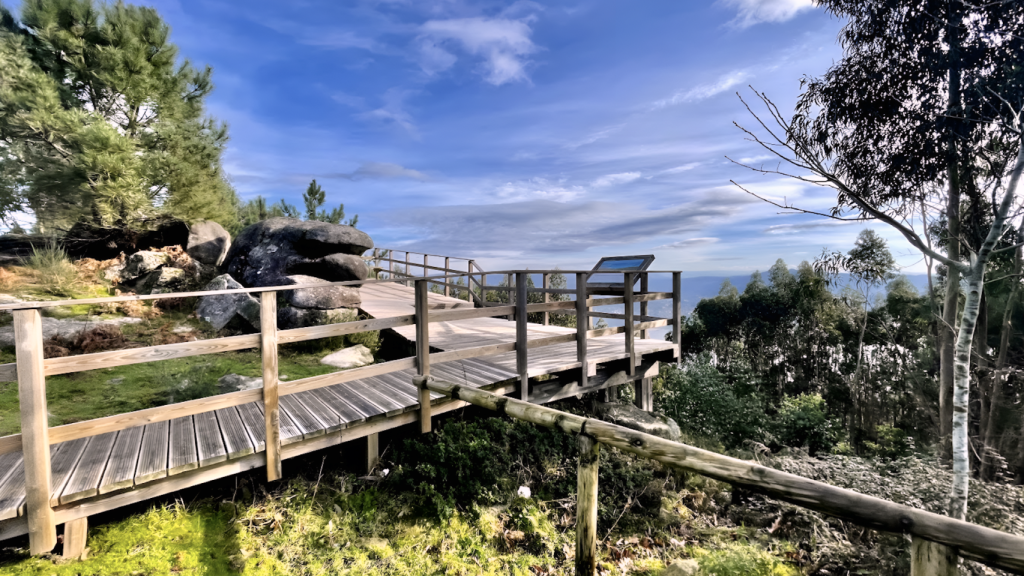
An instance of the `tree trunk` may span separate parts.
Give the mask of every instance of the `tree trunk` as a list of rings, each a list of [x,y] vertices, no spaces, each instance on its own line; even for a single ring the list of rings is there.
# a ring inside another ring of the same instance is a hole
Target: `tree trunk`
[[[946,461],[952,456],[951,438],[953,421],[955,357],[956,323],[959,294],[960,273],[953,267],[947,265],[947,279],[940,335],[940,374],[939,389],[941,452]],[[960,261],[960,194],[958,141],[959,131],[955,128],[949,131],[947,145],[947,168],[948,194],[946,210],[947,224],[947,257],[954,262]],[[950,3],[947,18],[948,25],[949,59],[948,114],[950,118],[961,118],[961,68],[959,59],[960,37],[962,33],[956,24],[957,8]]]
[[[969,458],[968,415],[970,376],[970,365],[973,337],[979,315],[985,270],[985,263],[977,263],[972,267],[967,295],[956,344],[956,353],[954,366],[952,448],[953,471],[954,475],[951,493],[949,515],[954,518],[963,520],[966,516],[970,465]]]
[[[867,298],[865,294],[864,315],[859,337],[857,361],[855,371],[852,377],[850,386],[852,407],[850,421],[849,431],[851,444],[858,453],[863,429],[863,412],[861,393],[861,376],[863,361],[863,344],[869,315]]]
[[[1019,289],[1020,279],[1016,277],[1022,272],[1022,251],[1019,247],[1015,252],[1013,271],[1014,276],[1012,287],[1007,299],[1000,327],[1000,342],[992,374],[993,383],[987,421],[983,433],[984,448],[981,475],[982,479],[991,479],[995,474],[994,466],[993,451],[996,451],[998,414],[1002,401],[1002,393],[1003,385],[1007,376],[1005,369],[1007,359],[1009,343],[1013,331],[1012,320],[1012,314],[1014,310]],[[1021,439],[1021,447],[1024,448],[1024,439]],[[1024,458],[1019,464],[1024,465]],[[1018,241],[1022,235],[1018,234]]]

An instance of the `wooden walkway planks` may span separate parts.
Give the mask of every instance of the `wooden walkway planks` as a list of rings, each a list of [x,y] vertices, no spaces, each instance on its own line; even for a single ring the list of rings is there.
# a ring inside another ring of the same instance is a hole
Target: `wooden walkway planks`
[[[98,489],[100,495],[132,486],[135,472],[143,437],[144,427],[140,426],[126,429],[119,432],[114,444]]]
[[[64,504],[149,483],[186,471],[244,457],[265,450],[265,425],[260,402],[251,403],[57,444],[51,446],[53,505]],[[418,392],[413,384],[414,370],[404,370],[281,397],[281,429],[282,445],[312,439],[369,421],[379,421],[419,408]],[[443,351],[516,342],[515,323],[502,318],[481,318],[434,323],[430,325],[431,347]],[[516,353],[511,352],[482,358],[435,363],[432,368],[433,375],[465,386],[488,386],[517,379]],[[363,286],[363,310],[376,319],[413,314],[413,288],[404,286],[383,284]],[[24,513],[24,472],[20,451],[0,456],[0,521]],[[529,375],[536,376],[578,367],[575,342],[529,349]],[[594,375],[597,365],[626,358],[624,334],[588,339],[588,371]],[[527,331],[528,341],[575,333],[574,329],[530,324]],[[428,296],[429,309],[437,311],[472,307],[466,302],[432,294]],[[673,348],[670,342],[636,339],[637,356]],[[412,341],[415,337],[415,326],[403,326],[394,330]],[[440,401],[444,397],[432,392],[431,400]]]
[[[169,421],[162,421],[145,426],[142,444],[134,480],[136,484],[146,483],[167,476],[168,469]]]
[[[60,503],[65,504],[97,495],[100,482],[103,473],[119,432],[109,432],[97,436],[91,437],[90,441],[69,480],[60,498]]]
[[[168,465],[168,476],[174,475],[197,468],[199,464],[199,459],[195,436],[195,429],[192,416],[187,416],[174,419],[170,421]]]

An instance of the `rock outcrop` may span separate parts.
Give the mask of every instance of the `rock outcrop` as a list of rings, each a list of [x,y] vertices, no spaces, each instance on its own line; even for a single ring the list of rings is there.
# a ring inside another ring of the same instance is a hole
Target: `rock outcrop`
[[[218,223],[211,221],[200,221],[189,225],[189,233],[185,249],[189,256],[204,265],[216,267],[223,263],[231,245],[231,238],[229,233]]]
[[[226,272],[244,285],[252,287],[280,285],[286,283],[286,277],[295,274],[312,276],[331,281],[364,280],[369,272],[359,256],[374,246],[369,236],[353,227],[313,221],[301,221],[291,218],[272,218],[249,226],[236,237],[225,259]]]
[[[260,305],[258,300],[249,294],[243,293],[206,296],[200,298],[196,313],[202,319],[210,323],[217,329],[222,329],[234,321],[239,322],[244,322],[243,327],[259,329],[260,325]],[[240,289],[244,287],[227,274],[223,274],[215,278],[203,288],[207,291],[219,290]]]
[[[660,414],[646,412],[630,404],[612,403],[597,403],[596,410],[598,417],[609,422],[635,430],[664,438],[671,441],[678,442],[681,438],[681,431],[677,423],[672,419]]]
[[[339,350],[321,359],[321,363],[339,368],[346,369],[369,365],[374,362],[374,357],[370,349],[360,344]]]

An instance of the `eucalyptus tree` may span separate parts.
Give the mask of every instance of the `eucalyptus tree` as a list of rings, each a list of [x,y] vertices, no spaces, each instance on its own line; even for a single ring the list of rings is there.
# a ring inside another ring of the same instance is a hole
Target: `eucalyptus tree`
[[[1020,202],[1019,182],[1024,166],[1021,110],[1024,105],[1024,3],[959,0],[892,0],[884,2],[853,0],[822,0],[829,12],[848,21],[840,35],[845,54],[823,77],[807,79],[795,114],[787,119],[763,92],[757,94],[768,110],[764,119],[752,111],[764,135],[739,127],[782,162],[775,168],[753,168],[764,173],[779,174],[830,189],[835,202],[826,214],[758,197],[783,209],[842,219],[881,221],[899,232],[911,245],[949,270],[943,318],[948,331],[955,334],[952,379],[951,439],[954,474],[949,513],[956,518],[965,517],[969,482],[968,431],[971,350],[988,263],[1002,238],[1013,228]],[[938,251],[910,225],[920,204],[940,202],[948,222],[948,246],[945,253]],[[960,275],[967,281],[963,311],[958,314],[957,301]],[[943,347],[943,366],[948,366],[950,355]]]

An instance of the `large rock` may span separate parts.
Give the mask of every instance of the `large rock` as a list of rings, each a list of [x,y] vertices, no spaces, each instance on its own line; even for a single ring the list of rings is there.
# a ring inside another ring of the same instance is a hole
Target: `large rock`
[[[348,286],[322,286],[324,287],[304,288],[284,292],[285,299],[291,306],[308,309],[331,310],[346,307],[355,307],[361,303],[359,288]],[[323,283],[325,279],[302,275],[292,275],[286,277],[282,285],[298,285]]]
[[[139,294],[161,294],[187,291],[190,286],[190,277],[184,270],[177,268],[164,267],[158,270],[151,272],[133,284],[134,291]]]
[[[278,328],[283,329],[300,328],[353,321],[358,318],[357,312],[347,308],[342,308],[330,310],[309,309],[290,307],[285,307],[278,310]]]
[[[678,442],[681,437],[681,431],[677,423],[670,418],[659,414],[653,414],[643,411],[631,404],[611,403],[598,403],[596,409],[599,418],[625,427],[664,438],[671,441]]]
[[[356,345],[335,352],[321,359],[321,363],[343,369],[365,366],[373,363],[374,359],[371,350],[362,345]]]
[[[225,393],[262,388],[264,380],[260,377],[247,377],[232,373],[224,376],[218,379],[218,386],[221,393]]]
[[[285,284],[287,276],[295,274],[310,275],[337,281],[365,279],[367,274],[365,264],[360,267],[352,259],[337,257],[342,254],[357,257],[374,246],[369,236],[353,227],[313,221],[302,221],[291,218],[272,218],[248,226],[236,237],[225,259],[226,271],[245,286],[269,286]]]
[[[149,251],[139,251],[126,258],[124,267],[120,273],[121,280],[126,282],[139,278],[157,270],[168,263],[170,259],[169,255],[163,252]]]
[[[244,293],[205,296],[200,299],[197,309],[197,315],[214,326],[218,330],[223,328],[237,317],[252,327],[258,329],[260,325],[260,305],[258,300],[249,294]],[[213,279],[204,289],[208,291],[218,290],[239,289],[244,287],[227,274],[223,274]]]
[[[186,252],[195,260],[209,266],[219,266],[223,263],[231,244],[230,234],[218,223],[211,221],[199,221],[189,226],[189,235],[187,241]]]

